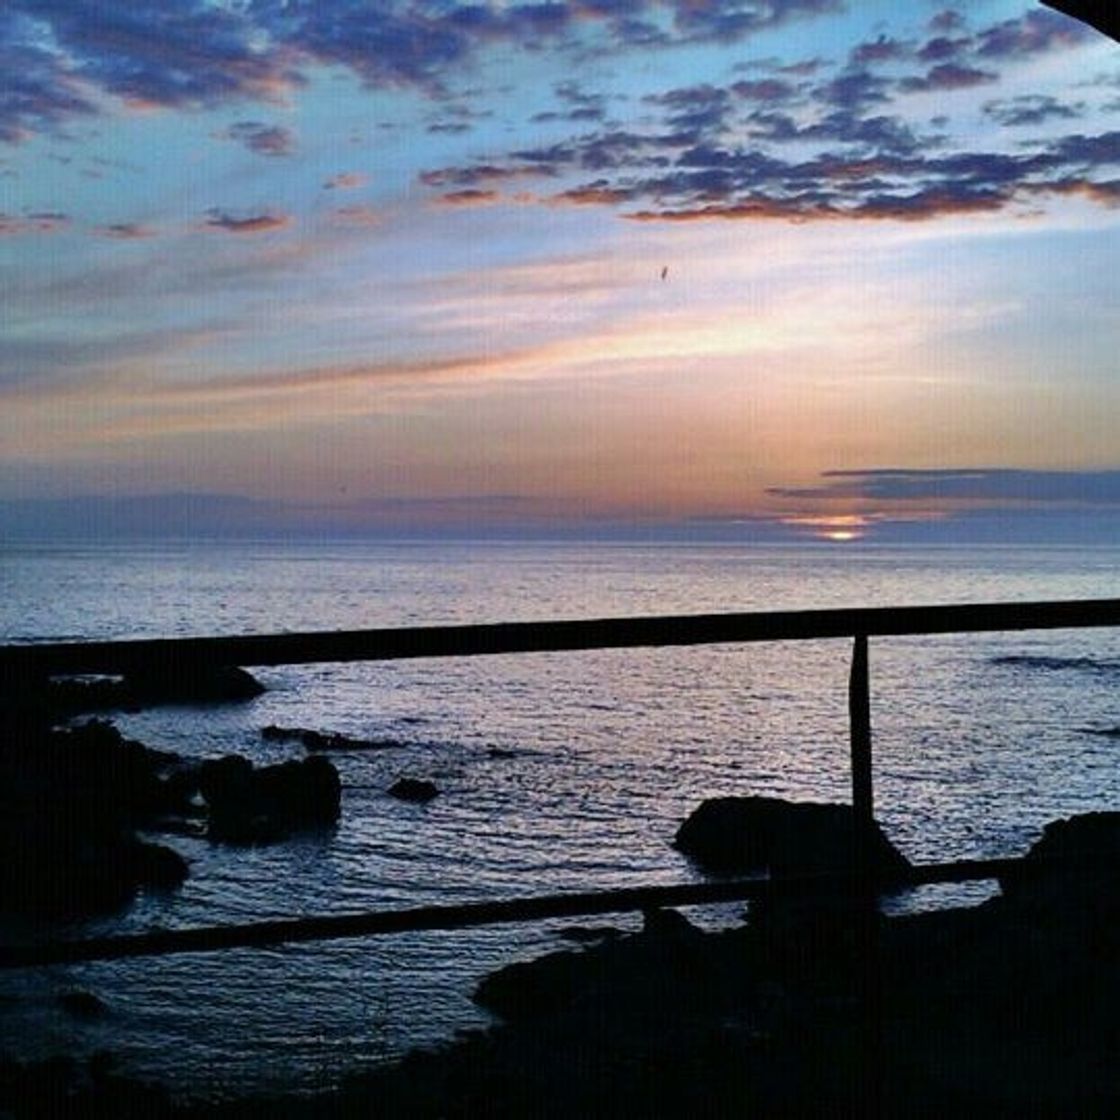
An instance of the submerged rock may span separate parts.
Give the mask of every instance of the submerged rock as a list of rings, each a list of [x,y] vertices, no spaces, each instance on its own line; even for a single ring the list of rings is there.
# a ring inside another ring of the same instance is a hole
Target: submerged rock
[[[683,823],[675,836],[675,846],[704,869],[722,874],[768,870],[774,876],[852,872],[857,869],[859,833],[854,812],[848,804],[796,803],[769,797],[724,797],[706,800]],[[910,862],[891,844],[876,823],[869,839],[874,871],[881,883],[904,884],[910,877]]]
[[[439,792],[438,787],[432,782],[428,780],[402,777],[391,785],[387,792],[391,796],[400,800],[416,803],[427,803],[436,797]]]
[[[354,738],[338,733],[326,733],[304,728],[290,728],[274,725],[268,725],[261,729],[261,737],[267,741],[291,741],[298,742],[309,752],[350,751],[392,749],[407,745],[399,740],[387,738],[370,740]]]

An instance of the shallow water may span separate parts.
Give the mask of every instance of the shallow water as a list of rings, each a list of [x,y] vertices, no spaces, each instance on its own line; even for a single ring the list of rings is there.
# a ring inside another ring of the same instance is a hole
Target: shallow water
[[[174,838],[193,866],[187,884],[174,896],[143,898],[126,914],[82,926],[83,933],[216,923],[573,889],[686,881],[696,874],[669,844],[680,820],[706,796],[753,793],[846,801],[848,642],[823,641],[739,647],[606,651],[279,668],[257,671],[269,692],[246,704],[162,709],[118,717],[120,729],[150,745],[200,757],[236,750],[262,762],[302,755],[299,745],[264,742],[259,729],[271,723],[401,742],[389,750],[333,754],[343,781],[343,815],[338,830],[269,847],[234,848]],[[184,635],[786,608],[1107,597],[1116,594],[1119,553],[1105,548],[915,552],[844,547],[785,550],[728,546],[343,544],[308,546],[226,545],[25,549],[0,553],[0,636],[9,641]],[[34,1053],[112,1048],[128,1071],[218,1093],[253,1087],[323,1088],[349,1069],[379,1062],[487,1020],[468,999],[474,982],[492,967],[557,947],[556,923],[41,970],[0,978],[0,1049]],[[1120,633],[1088,631],[876,639],[871,648],[877,815],[891,838],[914,860],[1005,855],[1023,851],[1048,819],[1090,809],[1120,807],[1120,740],[1084,731],[1120,726]],[[109,1015],[95,1023],[76,1023],[55,1006],[54,994],[69,987],[89,988],[107,1000]],[[384,791],[400,775],[432,778],[442,791],[427,807],[395,802]],[[940,900],[976,897],[976,889],[941,889]]]

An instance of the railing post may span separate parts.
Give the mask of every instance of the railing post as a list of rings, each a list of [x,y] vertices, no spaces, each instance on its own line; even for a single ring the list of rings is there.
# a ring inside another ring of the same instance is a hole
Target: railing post
[[[854,853],[857,876],[852,915],[857,949],[854,961],[854,981],[860,1004],[856,1035],[864,1089],[862,1113],[869,1117],[881,1115],[882,1106],[882,1068],[880,1064],[883,1035],[877,891],[873,852],[874,815],[868,650],[867,633],[855,633],[849,681],[849,702],[852,796],[855,835]]]
[[[852,802],[857,825],[870,826],[874,819],[869,680],[868,655],[868,640],[866,634],[855,634],[849,682],[850,744],[851,762]]]

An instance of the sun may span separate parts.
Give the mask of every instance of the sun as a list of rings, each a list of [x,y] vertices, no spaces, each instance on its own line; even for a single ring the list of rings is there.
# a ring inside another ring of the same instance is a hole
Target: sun
[[[860,514],[820,514],[818,515],[796,515],[782,518],[782,523],[804,530],[817,539],[834,543],[846,543],[863,539],[871,521],[867,516]]]

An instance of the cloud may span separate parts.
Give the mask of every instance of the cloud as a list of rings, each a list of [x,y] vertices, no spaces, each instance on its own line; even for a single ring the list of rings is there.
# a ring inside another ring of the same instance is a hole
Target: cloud
[[[927,41],[916,53],[917,59],[924,63],[941,63],[955,61],[971,47],[973,40],[969,37],[963,37],[953,38],[945,36],[937,36]]]
[[[1072,471],[1022,469],[966,468],[923,470],[890,468],[886,469],[829,471],[822,473],[823,485],[799,489],[776,487],[766,491],[770,496],[784,499],[838,501],[857,499],[875,502],[920,502],[985,504],[1022,503],[1031,505],[1062,504],[1120,507],[1120,470]]]
[[[70,216],[61,212],[43,211],[41,212],[28,212],[21,215],[12,215],[0,212],[0,235],[19,235],[56,232],[72,223]]]
[[[945,62],[934,66],[921,76],[903,79],[900,83],[900,88],[908,92],[923,91],[949,91],[965,89],[998,81],[999,77],[997,73],[951,62]]]
[[[961,29],[965,24],[965,19],[959,11],[952,9],[945,9],[931,17],[928,24],[929,30],[939,32],[948,32]]]
[[[268,33],[250,6],[216,5],[197,0],[187,0],[171,5],[154,0],[134,0],[127,4],[109,4],[88,0],[13,0],[14,12],[33,22],[41,41],[53,41],[52,60],[58,71],[127,102],[156,106],[207,106],[240,99],[274,100],[283,92],[304,83],[295,67],[292,51]]]
[[[371,228],[381,224],[382,217],[378,211],[367,205],[352,205],[335,208],[331,213],[331,220],[336,224],[350,227]]]
[[[239,217],[217,208],[213,208],[207,211],[206,228],[216,229],[235,234],[253,234],[270,232],[284,228],[291,223],[291,216],[267,212]]]
[[[535,114],[532,119],[535,122],[564,121],[575,123],[597,122],[606,119],[606,98],[601,94],[585,91],[575,80],[568,80],[557,84],[554,88],[555,97],[567,107],[560,111],[546,111]]]
[[[1091,181],[1083,179],[1071,178],[1047,183],[1036,188],[1039,193],[1050,193],[1060,195],[1071,195],[1081,197],[1091,202],[1110,208],[1120,207],[1120,179],[1105,181]]]
[[[644,102],[665,108],[668,125],[675,134],[698,134],[722,128],[725,123],[732,104],[731,94],[728,89],[705,84],[672,89],[660,94],[644,97]]]
[[[323,190],[347,190],[359,188],[367,184],[370,176],[360,172],[344,172],[333,175],[323,183]]]
[[[258,121],[243,121],[232,124],[225,132],[225,136],[242,144],[249,150],[257,154],[274,157],[291,155],[295,148],[295,136],[289,129],[275,125],[268,125]]]
[[[765,492],[773,520],[816,537],[837,541],[863,538],[955,540],[963,536],[1003,543],[1021,539],[1115,539],[1120,501],[1120,470],[1052,470],[978,467],[934,469],[897,468],[823,471],[818,485],[769,487]]]
[[[372,88],[415,88],[444,99],[449,94],[449,82],[489,46],[582,51],[593,41],[598,52],[700,43],[733,43],[792,22],[838,12],[841,0],[630,0],[580,0],[579,4],[537,0],[499,6],[449,0],[334,0],[330,3],[276,3],[269,0],[219,4],[204,0],[134,0],[110,4],[100,0],[9,0],[0,19],[0,140],[15,141],[35,132],[56,131],[70,120],[106,109],[103,94],[138,106],[192,108],[244,102],[275,102],[306,83],[310,66],[344,66]],[[600,103],[569,99],[569,118],[597,120]],[[465,124],[448,118],[435,127]]]
[[[1014,59],[1082,45],[1093,40],[1096,34],[1082,22],[1047,9],[1032,8],[1020,17],[1004,21],[979,32],[977,52],[980,56],[991,59]]]
[[[1003,127],[1037,126],[1051,120],[1063,120],[1076,119],[1084,115],[1085,105],[1082,101],[1072,105],[1061,101],[1052,96],[1034,95],[1023,95],[1006,100],[987,101],[982,108],[984,113]]]
[[[344,67],[373,89],[417,89],[440,101],[441,114],[429,127],[442,131],[469,128],[474,112],[454,97],[455,83],[489,47],[569,52],[573,59],[701,44],[734,44],[797,21],[819,18],[843,10],[842,0],[555,0],[483,5],[472,0],[334,0],[330,3],[281,3],[271,0],[218,3],[207,0],[105,2],[101,0],[9,0],[0,19],[0,140],[16,141],[36,132],[59,131],[70,121],[111,109],[111,99],[148,107],[193,108],[246,103],[275,103],[306,84],[312,67]],[[1077,21],[1045,9],[1033,9],[968,36],[960,33],[963,22],[951,9],[934,15],[918,58],[936,68],[923,76],[930,89],[963,88],[945,84],[969,70],[987,73],[978,63],[1013,61],[1090,42],[1095,33]],[[888,98],[890,84],[869,69],[906,61],[912,45],[882,34],[853,48],[848,69],[817,91],[816,99],[856,113]],[[569,79],[554,88],[561,108],[540,114],[542,119],[596,124],[605,120],[605,98]],[[283,127],[243,120],[229,134],[261,155],[290,153],[293,139]],[[694,114],[697,127],[716,123],[721,106],[715,101],[678,108],[682,126]],[[819,59],[774,69],[788,77],[808,77],[819,68]],[[736,96],[778,100],[781,89],[758,84],[752,94],[742,87]],[[962,68],[958,72],[935,69],[948,63]]]
[[[792,83],[782,79],[772,78],[741,80],[734,82],[729,89],[738,99],[769,104],[790,101],[798,95],[798,87]]]
[[[97,110],[66,62],[42,44],[37,21],[13,7],[0,11],[0,142],[18,142],[37,132],[55,132],[71,119],[94,116]]]
[[[131,222],[127,223],[116,223],[98,227],[98,232],[105,237],[121,240],[138,240],[150,238],[156,236],[156,231],[150,227],[137,223]]]
[[[498,191],[469,188],[446,193],[440,196],[439,200],[441,204],[449,206],[476,206],[492,204],[500,200],[502,196]]]
[[[540,173],[561,181],[557,189],[538,196],[542,203],[621,207],[623,217],[646,222],[743,219],[809,221],[841,219],[915,221],[965,214],[992,213],[1015,207],[1030,213],[1046,195],[1076,196],[1098,205],[1113,206],[1113,171],[1120,157],[1120,134],[1044,136],[1008,151],[981,148],[953,151],[947,135],[924,133],[892,110],[895,99],[909,93],[965,90],[994,83],[1001,76],[994,68],[972,65],[973,54],[964,53],[961,60],[919,65],[913,73],[881,73],[850,67],[823,80],[794,83],[775,78],[674,87],[642,99],[654,114],[632,128],[602,127],[534,148],[523,148],[471,164],[425,172],[420,182],[435,189],[463,191],[462,201],[495,201],[493,193],[504,180]],[[989,102],[984,111],[995,120],[1026,123],[1074,118],[1079,109],[1037,94]],[[1051,25],[1012,21],[1019,37],[1033,34],[1031,51],[1058,38]],[[903,56],[899,42],[880,38],[862,55]],[[1011,28],[1000,32],[1010,43]]]
[[[819,86],[814,92],[816,99],[826,105],[852,113],[857,113],[889,101],[891,84],[887,78],[874,74],[870,70],[856,68],[847,70]]]
[[[573,188],[550,196],[553,203],[581,205],[613,205],[631,201],[634,197],[634,192],[626,188],[612,187],[604,179],[577,188]]]
[[[875,40],[863,42],[854,47],[850,53],[850,62],[856,66],[862,66],[894,61],[906,58],[909,53],[909,45],[881,33]]]
[[[418,178],[423,185],[435,188],[457,187],[462,188],[472,188],[520,179],[546,177],[555,173],[545,161],[528,165],[515,165],[476,164],[458,168],[452,167],[421,172]]]

